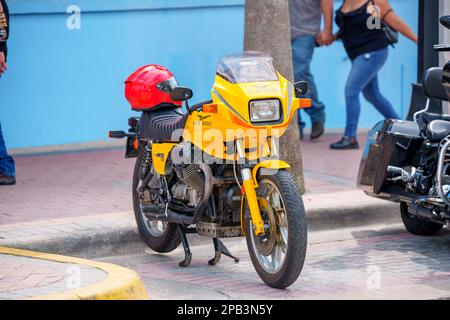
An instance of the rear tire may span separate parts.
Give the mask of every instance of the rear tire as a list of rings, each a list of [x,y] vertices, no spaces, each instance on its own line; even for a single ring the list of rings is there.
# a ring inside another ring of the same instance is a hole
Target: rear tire
[[[294,179],[289,172],[282,170],[273,175],[260,175],[258,180],[259,186],[257,192],[258,198],[262,198],[258,192],[266,184],[274,188],[279,195],[281,200],[283,211],[269,203],[272,208],[273,212],[284,212],[283,218],[280,213],[273,214],[276,216],[277,240],[281,236],[282,240],[278,240],[276,245],[285,248],[276,254],[274,249],[272,249],[273,256],[268,260],[270,249],[264,247],[260,242],[256,245],[257,241],[262,241],[254,233],[249,211],[247,204],[245,204],[245,213],[244,226],[246,235],[247,245],[252,262],[258,274],[265,283],[272,287],[282,289],[286,288],[295,282],[298,278],[302,270],[306,256],[307,242],[307,223],[304,205],[297,186]],[[278,266],[273,261],[276,256],[280,256],[280,261]],[[266,218],[270,215],[262,212],[263,218],[266,225]],[[273,268],[269,267],[272,260]],[[266,234],[272,235],[272,230]],[[266,241],[270,243],[272,239]],[[286,237],[287,243],[284,242]],[[285,258],[281,258],[283,254]],[[284,223],[280,222],[283,219]]]
[[[401,214],[402,220],[406,229],[411,233],[415,235],[424,236],[432,236],[439,232],[442,229],[443,225],[433,222],[422,219],[413,214],[409,213],[408,205],[404,201],[400,205]]]
[[[168,223],[163,224],[159,223],[157,224],[163,225],[162,232],[158,235],[157,229],[153,230],[150,220],[146,218],[142,211],[137,191],[136,192],[139,182],[139,174],[141,159],[141,157],[138,157],[134,168],[132,192],[133,198],[133,205],[135,217],[140,235],[142,239],[147,245],[151,249],[159,253],[168,253],[176,249],[179,245],[181,241],[176,224]],[[157,225],[154,221],[152,225]]]

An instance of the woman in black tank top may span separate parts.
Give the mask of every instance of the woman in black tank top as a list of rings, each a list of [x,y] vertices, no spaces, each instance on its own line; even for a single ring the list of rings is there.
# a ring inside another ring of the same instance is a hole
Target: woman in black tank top
[[[342,5],[336,12],[335,22],[340,27],[339,32],[335,35],[336,39],[341,39],[348,55],[352,62],[352,68],[347,80],[345,91],[347,115],[347,122],[344,137],[339,141],[331,144],[330,149],[355,149],[359,147],[356,138],[356,134],[360,111],[359,95],[362,91],[365,98],[381,113],[387,118],[398,118],[397,114],[388,100],[380,94],[378,83],[378,72],[387,60],[389,43],[384,32],[380,27],[382,21],[411,40],[417,43],[417,37],[414,33],[393,10],[387,0],[345,0]]]

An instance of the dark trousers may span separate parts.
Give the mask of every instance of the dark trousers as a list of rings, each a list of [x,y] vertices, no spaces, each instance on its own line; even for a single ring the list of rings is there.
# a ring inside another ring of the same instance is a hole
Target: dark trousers
[[[15,166],[14,161],[12,157],[8,155],[5,143],[3,136],[1,126],[1,122],[0,124],[0,173],[1,175],[10,176],[14,176],[15,174]]]
[[[292,51],[294,74],[294,81],[307,81],[309,85],[309,89],[306,97],[312,99],[312,106],[303,110],[299,110],[298,115],[298,122],[301,131],[305,127],[305,123],[302,120],[300,111],[306,112],[310,117],[312,123],[316,123],[325,122],[325,107],[323,103],[319,101],[318,91],[312,73],[311,75],[310,66],[316,44],[316,38],[311,35],[304,35],[292,40]]]

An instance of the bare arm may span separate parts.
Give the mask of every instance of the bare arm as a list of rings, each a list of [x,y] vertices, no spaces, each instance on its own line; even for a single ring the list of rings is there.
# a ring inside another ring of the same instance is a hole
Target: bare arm
[[[6,4],[4,0],[0,0],[0,76],[5,72],[7,68],[6,61],[6,42],[8,38],[8,30],[9,32],[8,25],[9,19],[8,15],[8,11],[6,9]]]
[[[329,31],[330,33],[332,32],[333,18],[333,0],[321,0],[321,6],[322,14],[324,18],[324,30]]]
[[[417,36],[409,26],[395,13],[387,0],[374,0],[375,5],[379,6],[381,18],[390,26],[412,41],[418,44],[418,40]]]
[[[4,52],[0,51],[0,76],[5,72],[7,68],[5,54],[4,56]]]
[[[324,29],[317,37],[317,42],[321,45],[328,45],[332,43],[334,39],[333,36],[332,32],[333,18],[333,0],[321,0],[321,6],[322,14],[324,18]]]

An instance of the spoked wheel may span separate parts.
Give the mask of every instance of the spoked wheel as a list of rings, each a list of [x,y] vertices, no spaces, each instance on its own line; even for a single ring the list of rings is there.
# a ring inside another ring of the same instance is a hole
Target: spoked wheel
[[[303,202],[295,182],[291,175],[287,171],[281,170],[275,175],[259,176],[257,194],[261,213],[265,227],[265,234],[261,236],[255,235],[254,226],[251,221],[249,210],[246,205],[245,230],[248,248],[252,262],[261,279],[269,285],[276,288],[286,288],[296,281],[302,270],[306,254],[307,238],[307,222]]]
[[[153,250],[160,253],[167,253],[176,249],[179,245],[181,241],[177,229],[177,225],[157,220],[149,220],[145,215],[142,209],[142,206],[139,200],[137,189],[139,182],[139,174],[141,159],[137,158],[133,176],[133,190],[132,188],[134,213],[140,235],[144,242]],[[150,201],[148,192],[146,191],[144,195],[144,201]]]
[[[166,230],[168,225],[167,222],[165,222],[158,220],[153,220],[147,219],[142,211],[142,204],[141,207],[141,216],[145,222],[145,229],[146,227],[148,233],[157,238],[162,236]]]

